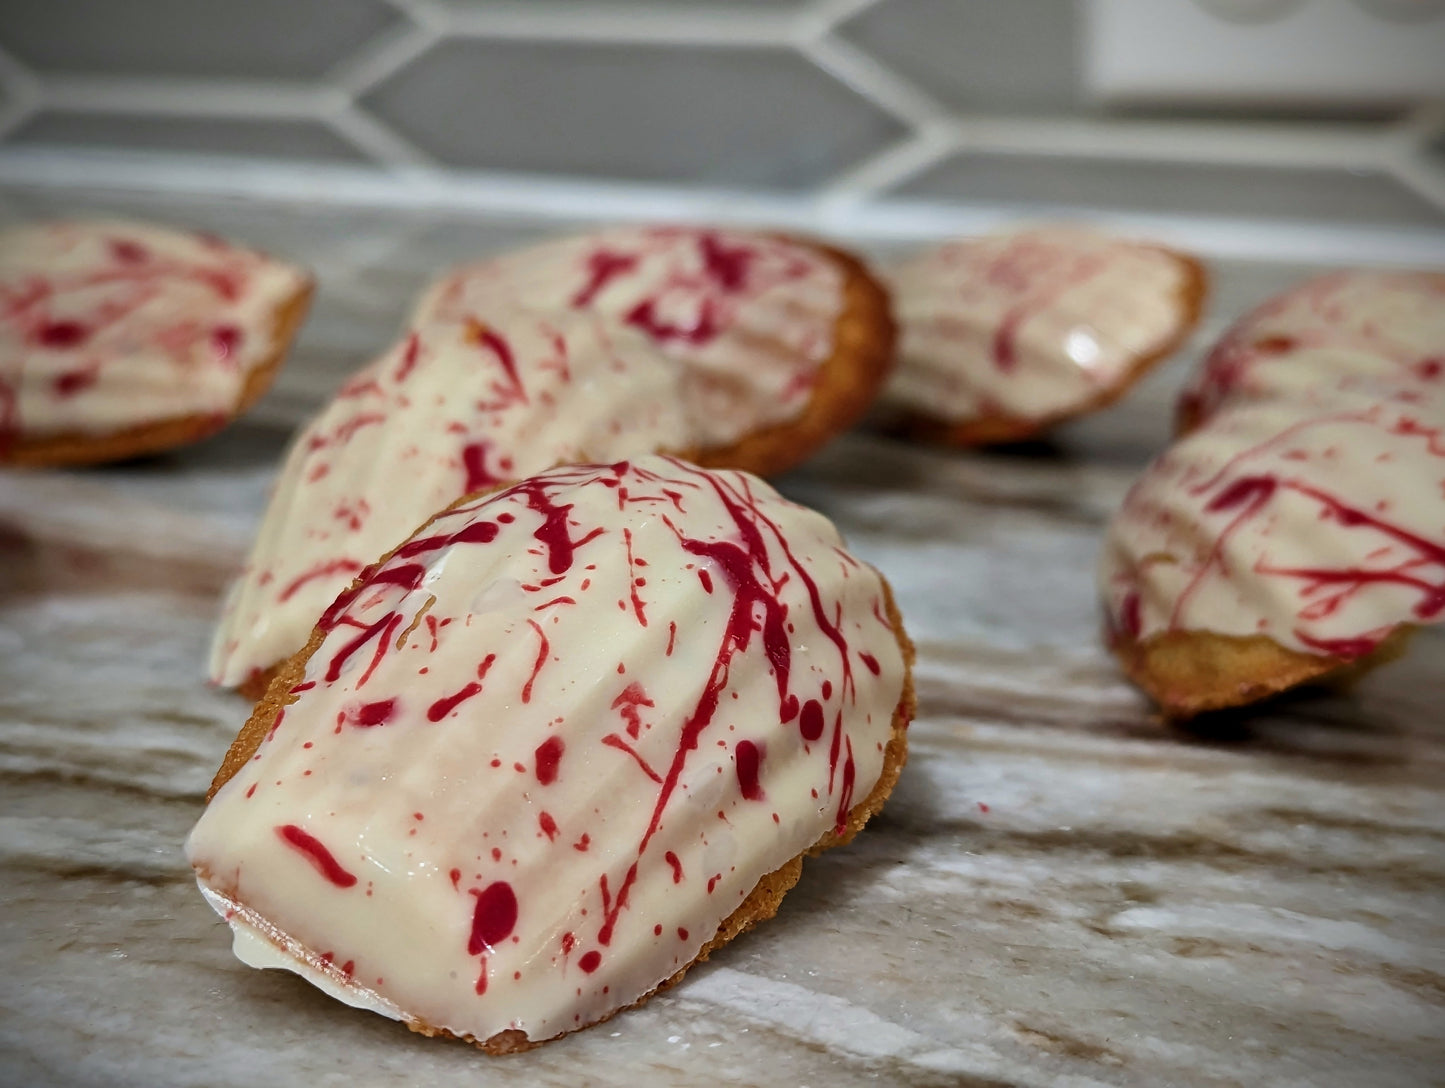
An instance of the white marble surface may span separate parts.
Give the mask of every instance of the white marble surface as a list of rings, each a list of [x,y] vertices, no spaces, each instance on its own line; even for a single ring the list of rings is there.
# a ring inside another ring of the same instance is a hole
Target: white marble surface
[[[1445,1079],[1445,632],[1424,632],[1408,657],[1347,692],[1315,692],[1186,731],[1162,728],[1098,644],[1092,568],[1102,522],[1167,429],[1166,406],[1184,362],[1166,368],[1117,409],[1063,431],[1055,442],[1006,453],[957,455],[917,450],[864,434],[848,436],[780,486],[835,517],[857,550],[888,573],[918,648],[919,709],[910,762],[886,811],[852,846],[810,862],[779,915],[638,1011],[528,1054],[498,1060],[338,1005],[289,975],[248,970],[231,957],[225,929],[197,894],[179,850],[217,761],[248,711],[241,699],[205,688],[201,666],[221,587],[245,550],[290,419],[331,380],[385,341],[410,292],[434,265],[538,231],[536,223],[410,222],[282,208],[198,205],[160,210],[319,263],[324,277],[319,311],[281,388],[260,416],[192,450],[134,465],[69,473],[0,474],[0,1085],[717,1085],[1421,1085]],[[1271,266],[1228,266],[1207,332],[1301,270]],[[49,211],[56,201],[25,192],[0,196],[4,213]],[[156,212],[137,197],[94,198],[109,210]]]

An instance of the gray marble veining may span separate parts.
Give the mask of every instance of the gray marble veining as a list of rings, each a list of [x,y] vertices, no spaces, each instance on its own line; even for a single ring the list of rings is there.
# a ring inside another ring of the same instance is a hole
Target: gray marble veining
[[[529,1054],[498,1060],[338,1005],[288,974],[250,971],[232,958],[225,929],[197,894],[179,849],[216,764],[249,708],[202,683],[204,654],[223,585],[244,553],[286,436],[282,410],[239,425],[194,449],[134,465],[67,473],[0,474],[0,1085],[774,1085],[1421,1085],[1445,1079],[1445,632],[1422,631],[1409,656],[1346,690],[1312,693],[1188,730],[1162,728],[1098,643],[1092,570],[1101,526],[1140,464],[1164,437],[1177,364],[1113,410],[1021,451],[962,455],[914,449],[863,433],[845,437],[780,487],[836,519],[856,549],[888,574],[918,647],[919,708],[908,766],[887,809],[853,845],[810,862],[780,914],[640,1009]],[[323,290],[323,307],[290,389],[303,390],[309,358],[346,356],[324,330],[344,325],[329,301],[378,274],[374,266]],[[1225,279],[1219,320],[1291,277],[1293,269],[1235,269]]]

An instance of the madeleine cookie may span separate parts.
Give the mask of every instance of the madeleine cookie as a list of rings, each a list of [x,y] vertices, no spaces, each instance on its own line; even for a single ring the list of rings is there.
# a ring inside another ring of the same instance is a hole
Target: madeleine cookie
[[[588,314],[544,315],[515,311],[488,326],[471,319],[422,327],[350,380],[327,407],[301,431],[288,452],[246,566],[230,590],[212,646],[210,673],[215,682],[259,698],[272,667],[304,645],[320,614],[363,568],[432,514],[460,497],[567,462],[607,461],[638,452],[688,453],[691,439],[679,369],[638,332]]]
[[[258,697],[274,665],[300,648],[324,607],[371,560],[435,511],[465,494],[567,462],[602,461],[659,452],[682,455],[702,465],[770,472],[789,467],[859,415],[881,381],[892,341],[886,298],[852,259],[819,246],[761,235],[676,228],[637,228],[568,239],[453,272],[427,292],[407,337],[380,360],[359,373],[300,435],[289,454],[246,567],[232,590],[212,645],[210,677]]]
[[[1180,415],[1194,428],[1148,467],[1109,526],[1101,570],[1110,641],[1130,676],[1173,717],[1242,704],[1351,666],[1368,666],[1391,656],[1412,627],[1445,619],[1445,307],[1422,304],[1442,284],[1439,276],[1354,274],[1317,281],[1268,305],[1230,333],[1187,395]],[[1267,317],[1268,334],[1252,332]]]
[[[603,1020],[677,980],[688,967],[777,909],[807,854],[847,841],[883,803],[904,760],[912,701],[911,649],[882,576],[844,551],[835,529],[820,515],[786,501],[755,477],[648,456],[629,463],[562,467],[444,510],[362,576],[326,610],[307,647],[285,664],[227,756],[186,848],[206,898],[233,926],[237,954],[253,965],[289,968],[345,1002],[401,1020],[417,1032],[458,1036],[495,1053],[521,1049]]]
[[[893,326],[886,292],[852,255],[800,238],[737,230],[674,226],[620,228],[558,240],[453,271],[426,293],[414,313],[413,322],[488,320],[519,307],[547,313],[589,311],[639,331],[685,371],[692,402],[693,445],[699,463],[773,475],[798,463],[861,417],[882,385],[893,354]]]
[[[121,221],[42,223],[0,232],[0,464],[39,466],[103,462],[157,452],[204,438],[250,406],[268,387],[305,315],[311,292],[311,278],[298,269],[209,236]]]
[[[1197,323],[1206,290],[1205,272],[1195,259],[1160,247],[1117,239],[1074,227],[1041,227],[938,245],[890,269],[885,278],[893,294],[900,333],[899,363],[883,395],[886,409],[906,434],[958,446],[1021,440],[1058,422],[1112,403],[1153,364],[1173,353]]]
[[[1343,271],[1314,278],[1264,303],[1229,329],[1205,359],[1179,397],[1176,430],[1184,434],[1228,404],[1272,398],[1302,400],[1338,389],[1346,391],[1384,382],[1439,379],[1445,369],[1445,274],[1402,271]]]

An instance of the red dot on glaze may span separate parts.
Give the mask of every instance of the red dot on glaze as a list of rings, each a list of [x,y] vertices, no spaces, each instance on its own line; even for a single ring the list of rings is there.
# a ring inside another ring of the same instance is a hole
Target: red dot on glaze
[[[212,331],[210,339],[213,352],[219,359],[224,360],[231,358],[236,352],[241,342],[243,334],[239,328],[229,325],[216,327]]]
[[[36,343],[46,348],[65,349],[77,347],[90,337],[90,330],[80,322],[68,320],[45,322],[36,331],[33,338]]]
[[[659,936],[663,933],[663,928],[661,924],[657,924],[654,928],[654,936]]]
[[[370,727],[387,724],[395,711],[397,699],[393,697],[385,700],[361,705],[349,714],[350,723],[359,727]]]
[[[53,387],[57,396],[64,397],[72,396],[95,384],[99,377],[97,369],[91,368],[63,373],[54,379]]]
[[[535,751],[536,776],[539,783],[545,786],[554,782],[557,778],[560,761],[565,750],[565,744],[561,738],[555,735],[546,739]]]
[[[583,955],[578,961],[578,965],[581,970],[588,974],[592,973],[600,966],[601,956],[599,952],[595,950],[591,950]]]
[[[473,956],[488,951],[511,935],[518,918],[518,903],[510,884],[498,880],[480,891],[473,890],[472,894],[476,897],[471,933],[468,945],[468,953]]]
[[[799,726],[802,737],[808,741],[815,741],[822,737],[824,729],[824,718],[821,704],[815,700],[810,700],[803,706],[799,719]]]
[[[759,782],[759,773],[762,756],[762,751],[758,745],[748,739],[738,742],[735,752],[735,767],[740,790],[744,799],[751,801],[759,801],[764,799],[764,794]],[[810,701],[809,706],[818,706],[815,702]],[[819,718],[821,722],[821,712]]]
[[[129,240],[117,239],[110,242],[109,247],[113,258],[123,264],[135,264],[144,262],[148,256],[147,250],[140,244]]]
[[[690,935],[686,928],[678,927],[677,932],[679,939],[686,941]]]

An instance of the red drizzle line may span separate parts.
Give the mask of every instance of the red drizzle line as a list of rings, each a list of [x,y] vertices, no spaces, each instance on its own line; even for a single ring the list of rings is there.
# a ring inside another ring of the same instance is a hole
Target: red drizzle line
[[[631,756],[643,771],[652,781],[661,784],[663,780],[638,752],[614,732],[603,737],[601,743],[620,750]]]
[[[331,853],[321,842],[296,824],[277,825],[275,831],[281,839],[308,859],[313,865],[328,881],[341,888],[348,888],[357,884],[357,877],[343,868]]]
[[[362,565],[349,559],[335,559],[318,565],[290,582],[278,597],[278,602],[283,603],[287,601],[307,583],[315,579],[324,578],[339,574],[354,574],[362,570]]]
[[[772,576],[770,557],[758,523],[767,525],[783,550],[792,570],[806,586],[816,622],[839,651],[844,693],[854,691],[847,643],[838,627],[826,616],[818,586],[788,547],[779,528],[759,511],[749,495],[740,500],[719,477],[687,468],[712,488],[732,519],[742,543],[726,541],[701,541],[678,536],[684,551],[712,560],[723,573],[735,595],[724,635],[706,683],[696,705],[683,724],[679,742],[656,799],[651,817],[615,898],[609,897],[605,874],[602,880],[604,919],[598,935],[599,944],[609,945],[618,916],[627,903],[628,893],[637,876],[638,864],[661,823],[663,814],[677,786],[689,752],[696,749],[701,734],[713,720],[727,684],[732,657],[747,648],[757,627],[753,616],[760,608],[763,614],[761,636],[764,652],[771,664],[778,687],[781,719],[789,722],[798,712],[797,699],[787,692],[791,660],[785,610],[776,593],[788,575]],[[834,728],[841,731],[841,710]]]
[[[632,546],[632,534],[630,528],[624,528],[623,532],[628,564],[628,579],[631,603],[640,626],[646,629],[648,625],[644,610],[645,606],[638,592],[637,579],[634,574],[635,562]]]
[[[542,629],[535,621],[528,619],[528,623],[537,634],[540,641],[538,653],[530,675],[522,690],[521,697],[523,703],[530,702],[533,685],[545,663],[550,650],[550,644]]]
[[[635,255],[616,253],[605,250],[599,250],[589,255],[588,262],[589,280],[573,297],[570,304],[574,308],[581,308],[589,306],[608,283],[617,277],[635,268],[638,259]]]

